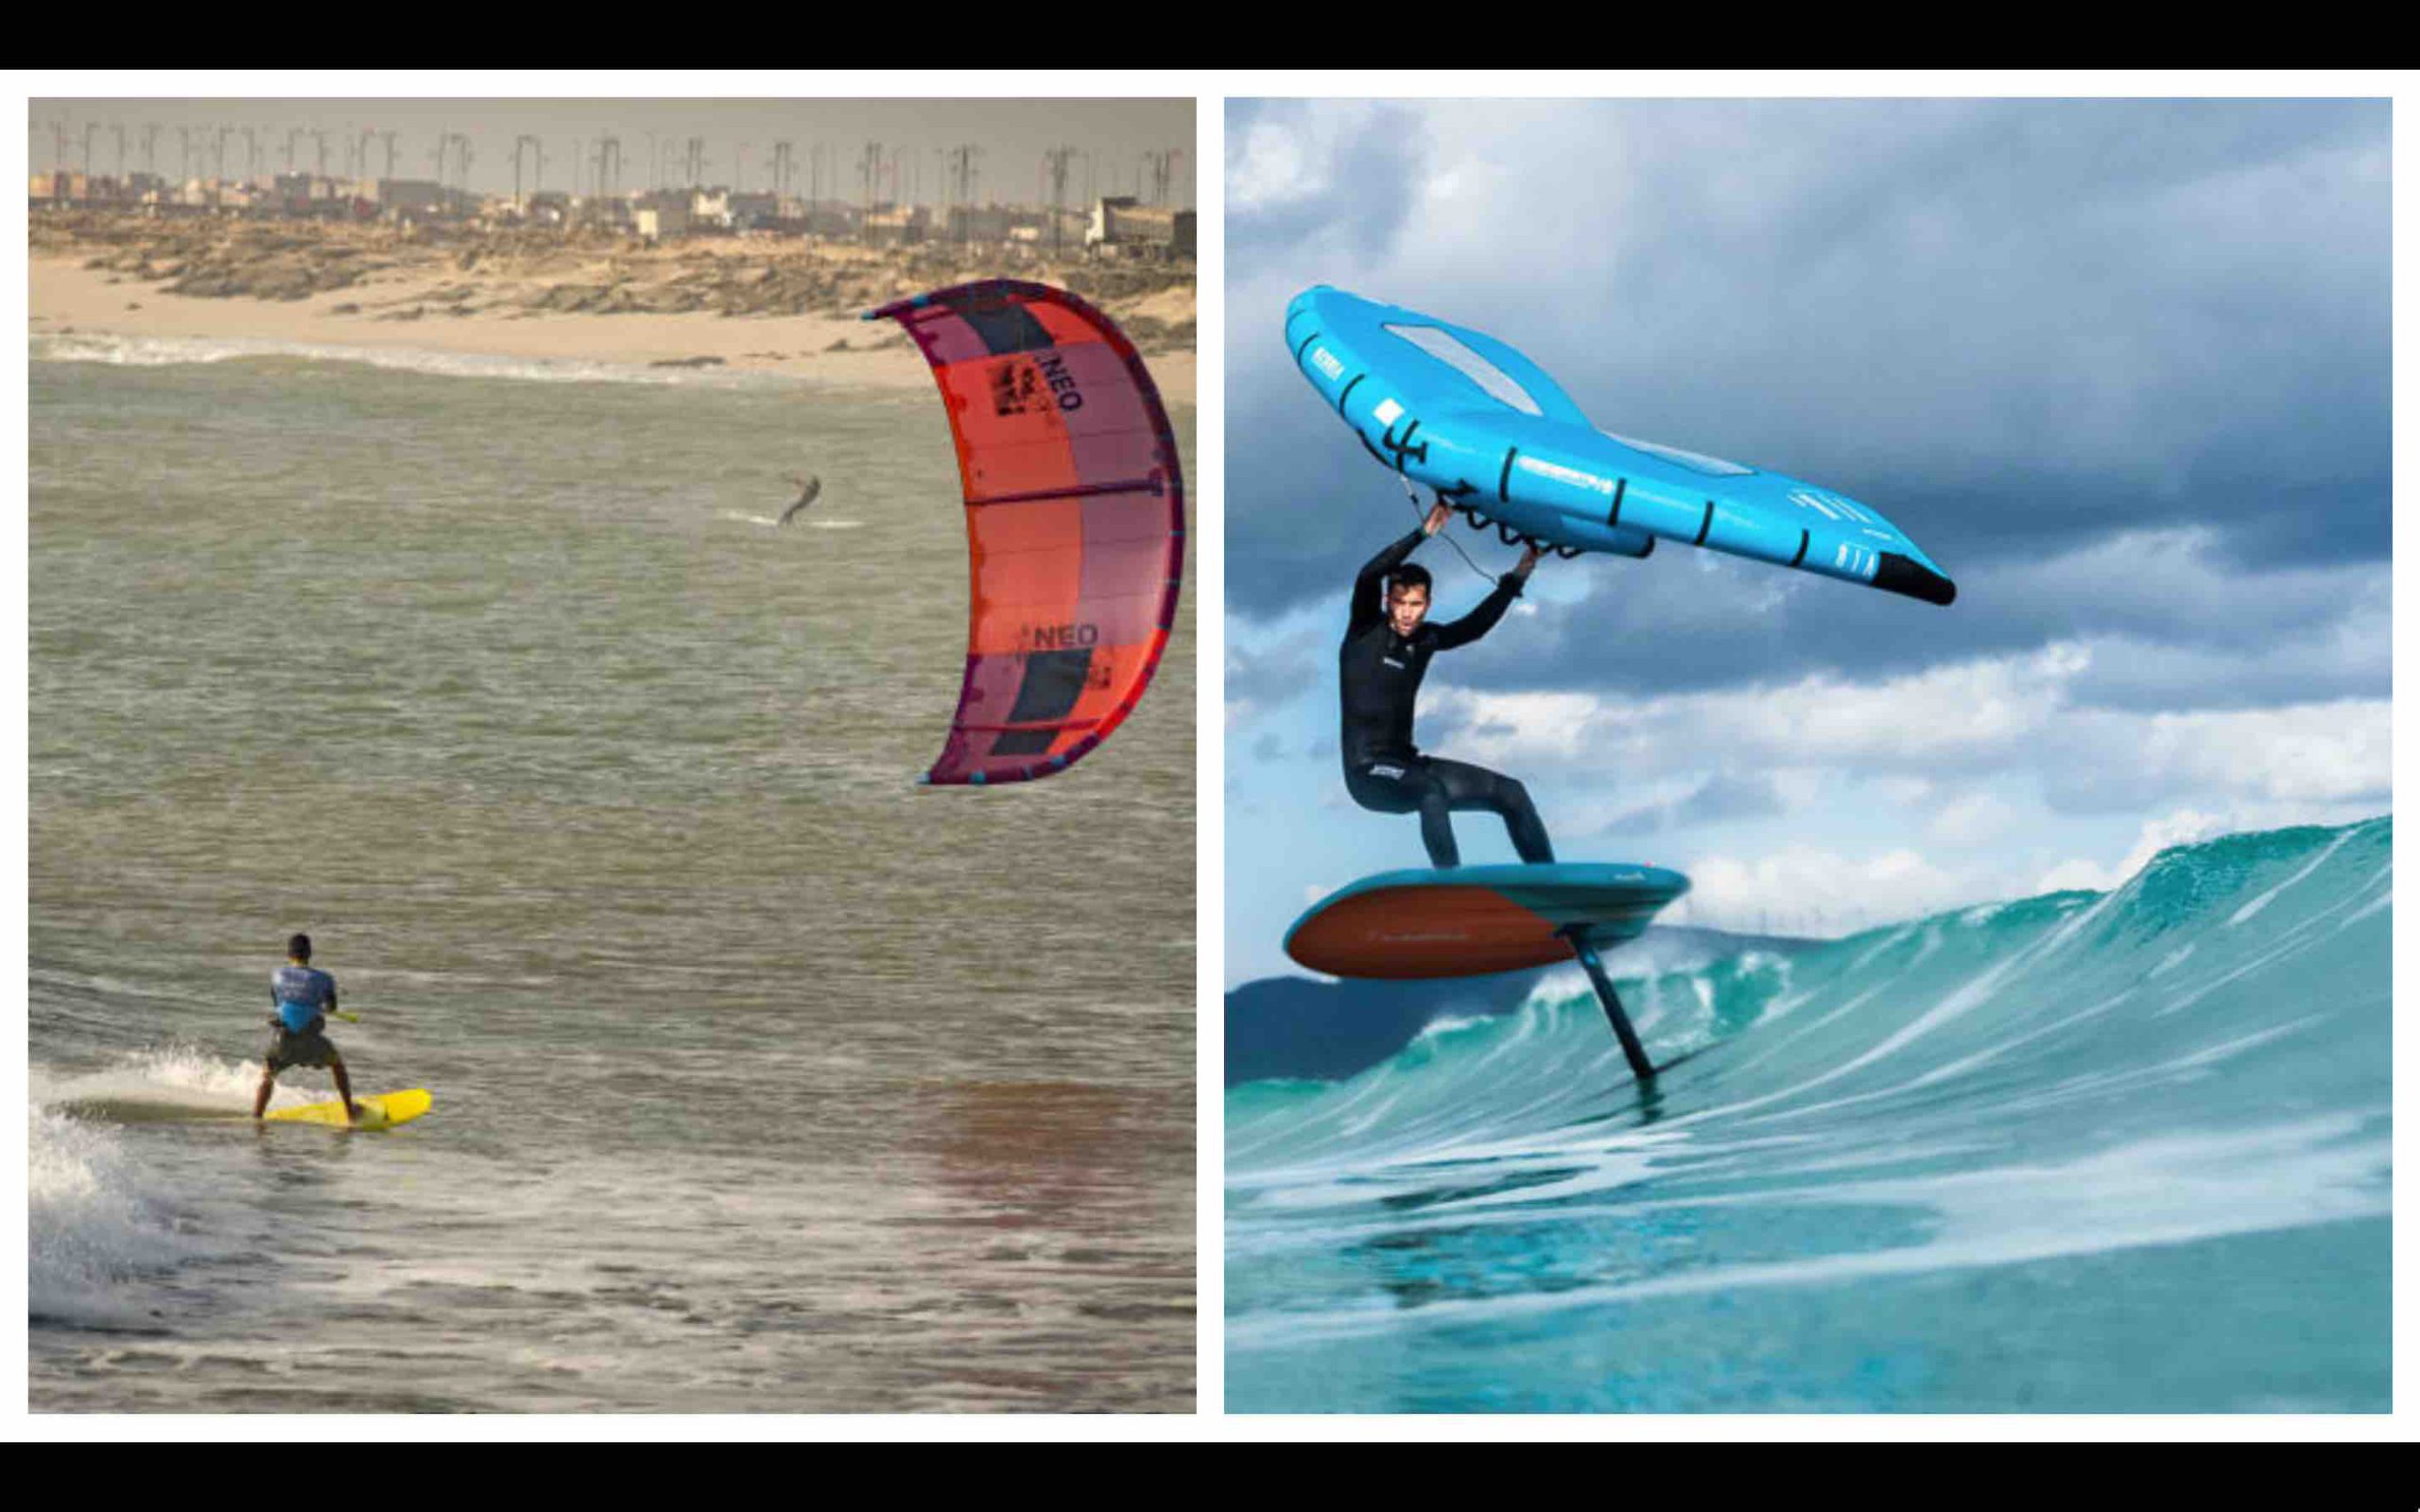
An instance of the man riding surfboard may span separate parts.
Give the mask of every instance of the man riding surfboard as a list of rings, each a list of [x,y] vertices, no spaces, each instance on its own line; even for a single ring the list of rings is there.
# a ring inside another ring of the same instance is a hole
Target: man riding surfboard
[[[1449,815],[1457,811],[1494,812],[1501,816],[1524,863],[1552,863],[1551,843],[1523,783],[1475,765],[1420,754],[1410,738],[1417,693],[1433,654],[1474,643],[1494,627],[1520,593],[1541,553],[1534,543],[1473,612],[1447,624],[1427,624],[1432,581],[1426,570],[1404,560],[1451,518],[1451,509],[1441,501],[1415,530],[1383,549],[1360,570],[1355,584],[1348,626],[1340,649],[1341,750],[1346,786],[1357,804],[1383,814],[1419,813],[1422,836],[1433,865],[1443,869],[1461,865]]]
[[[310,966],[313,946],[307,934],[297,933],[289,938],[286,963],[272,971],[270,1034],[264,1055],[264,1074],[256,1092],[253,1118],[262,1118],[280,1070],[291,1067],[323,1067],[330,1072],[349,1123],[358,1121],[360,1109],[351,1096],[348,1074],[340,1055],[325,1036],[326,1015],[337,1013],[337,992],[334,977]]]

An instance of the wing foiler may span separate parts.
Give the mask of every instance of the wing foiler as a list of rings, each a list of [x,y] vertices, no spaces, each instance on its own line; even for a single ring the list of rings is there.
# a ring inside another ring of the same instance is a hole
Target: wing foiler
[[[1183,481],[1172,426],[1138,352],[1107,317],[1064,289],[996,279],[947,288],[889,304],[864,317],[898,320],[929,362],[948,410],[960,471],[972,571],[971,618],[964,680],[945,747],[924,780],[935,783],[988,784],[1036,779],[1063,770],[1100,745],[1130,714],[1155,673],[1175,619],[1184,557]]]
[[[1821,575],[1945,606],[1955,599],[1955,583],[1907,537],[1874,509],[1834,491],[1791,478],[1599,430],[1548,375],[1512,348],[1484,334],[1322,285],[1300,293],[1287,309],[1286,340],[1304,374],[1379,461],[1431,490],[1478,525],[1495,524],[1507,542],[1531,541],[1573,554],[1588,550],[1645,558],[1660,538]]]

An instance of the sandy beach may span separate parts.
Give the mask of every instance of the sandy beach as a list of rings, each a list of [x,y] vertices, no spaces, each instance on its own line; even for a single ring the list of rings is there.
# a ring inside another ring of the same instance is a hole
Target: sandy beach
[[[36,218],[28,258],[30,335],[245,341],[527,360],[762,370],[868,387],[929,385],[927,368],[896,327],[856,318],[882,301],[986,275],[1016,277],[1067,286],[1104,308],[1130,334],[1168,401],[1190,404],[1195,399],[1194,280],[1190,269],[1011,256],[993,263],[952,248],[870,249],[736,236],[689,239],[661,247],[619,238],[468,232],[439,239],[375,227],[250,222],[162,222],[93,214]]]

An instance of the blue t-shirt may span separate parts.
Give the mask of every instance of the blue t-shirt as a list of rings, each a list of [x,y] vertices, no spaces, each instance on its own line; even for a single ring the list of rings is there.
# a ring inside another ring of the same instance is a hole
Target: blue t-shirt
[[[302,1031],[337,1002],[336,983],[330,974],[313,968],[289,964],[279,967],[272,973],[272,999],[280,1018],[289,1031]]]

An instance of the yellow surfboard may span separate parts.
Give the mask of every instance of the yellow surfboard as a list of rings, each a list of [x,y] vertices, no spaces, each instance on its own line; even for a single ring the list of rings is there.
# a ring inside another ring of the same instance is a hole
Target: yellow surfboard
[[[384,1129],[411,1121],[427,1112],[432,1103],[430,1092],[421,1089],[357,1097],[358,1121],[349,1126],[361,1131]],[[344,1127],[349,1124],[339,1102],[334,1099],[267,1112],[264,1120],[311,1124]]]

